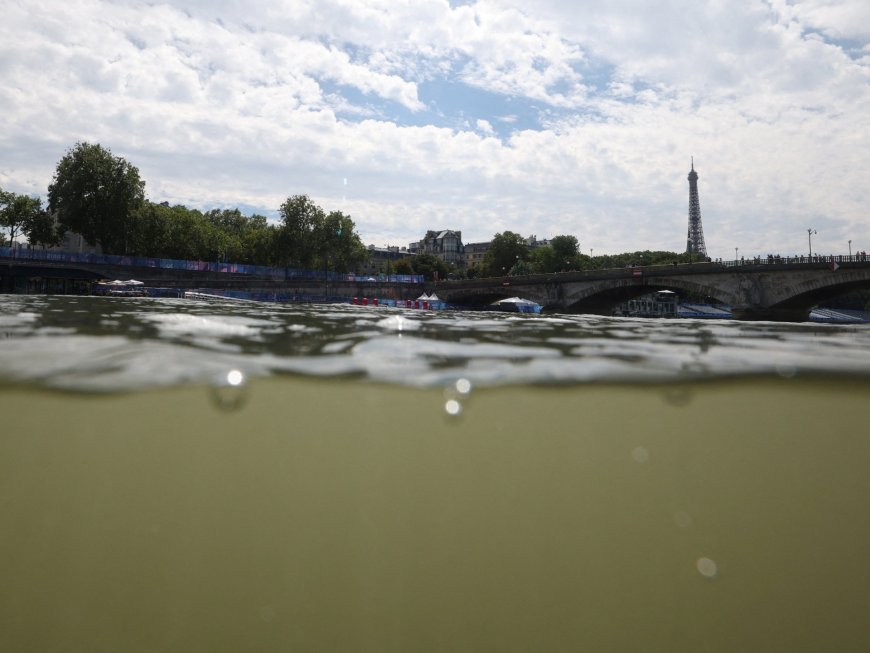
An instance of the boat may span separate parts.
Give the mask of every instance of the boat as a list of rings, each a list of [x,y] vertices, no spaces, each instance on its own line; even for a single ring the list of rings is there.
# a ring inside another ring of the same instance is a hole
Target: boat
[[[117,280],[110,281],[101,281],[97,283],[97,287],[94,290],[94,294],[113,296],[138,297],[144,297],[148,295],[148,291],[144,286],[144,282],[132,279],[124,281],[125,280]]]
[[[507,312],[528,313],[537,314],[541,312],[542,306],[533,301],[517,297],[511,297],[495,301],[489,305],[488,310]]]

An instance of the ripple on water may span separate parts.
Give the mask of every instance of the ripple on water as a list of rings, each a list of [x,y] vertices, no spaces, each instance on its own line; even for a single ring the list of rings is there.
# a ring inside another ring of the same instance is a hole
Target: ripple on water
[[[588,316],[535,316],[534,320],[490,313],[405,311],[344,306],[310,306],[249,303],[206,304],[175,299],[120,304],[100,298],[80,298],[0,296],[0,381],[25,380],[46,386],[85,390],[112,391],[191,382],[212,383],[216,375],[237,369],[247,378],[283,373],[323,376],[351,376],[408,386],[445,387],[464,379],[475,386],[556,383],[676,381],[753,374],[790,378],[812,372],[870,375],[870,327],[862,325],[839,328],[831,326],[617,319]],[[445,402],[460,413],[469,399],[454,390]],[[665,392],[664,401],[681,407],[691,396]]]

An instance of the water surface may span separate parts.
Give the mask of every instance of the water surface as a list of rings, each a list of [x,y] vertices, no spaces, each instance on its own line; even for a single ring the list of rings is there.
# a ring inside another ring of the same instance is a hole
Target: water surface
[[[603,651],[866,650],[868,519],[870,440],[867,436],[868,330],[860,326],[647,320],[400,311],[359,307],[97,298],[0,296],[0,579],[0,650],[227,651],[256,650],[455,651]]]

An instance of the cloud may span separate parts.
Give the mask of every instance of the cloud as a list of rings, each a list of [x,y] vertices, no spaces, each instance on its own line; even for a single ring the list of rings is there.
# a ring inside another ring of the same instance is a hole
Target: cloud
[[[723,257],[737,245],[744,252],[801,252],[807,226],[818,228],[819,251],[839,251],[868,231],[866,170],[870,167],[870,11],[862,0],[743,3],[610,0],[541,0],[533,5],[510,0],[483,0],[462,4],[438,0],[336,0],[137,2],[71,0],[7,7],[0,30],[0,186],[17,192],[44,193],[57,160],[78,140],[99,142],[139,167],[151,198],[201,207],[245,205],[271,215],[287,195],[306,192],[325,207],[350,211],[365,242],[406,244],[433,228],[460,228],[468,241],[484,240],[505,229],[546,237],[569,232],[597,252],[683,248],[686,230],[689,156],[695,157],[708,250]]]

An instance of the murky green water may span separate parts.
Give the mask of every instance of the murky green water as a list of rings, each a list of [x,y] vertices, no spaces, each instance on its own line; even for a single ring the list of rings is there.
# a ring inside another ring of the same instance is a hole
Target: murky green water
[[[415,313],[345,307],[310,307],[82,298],[0,296],[0,651],[346,651],[733,651],[737,650],[862,651],[867,647],[870,445],[867,404],[870,332],[861,327],[613,320],[585,317]]]

